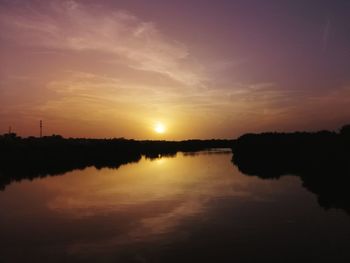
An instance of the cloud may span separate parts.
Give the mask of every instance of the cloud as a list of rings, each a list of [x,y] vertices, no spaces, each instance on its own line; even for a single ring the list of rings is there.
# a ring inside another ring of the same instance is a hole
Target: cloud
[[[219,59],[207,54],[196,57],[186,45],[178,41],[168,32],[162,32],[155,21],[146,21],[127,11],[109,7],[107,1],[102,5],[92,1],[39,1],[10,1],[0,6],[0,20],[2,61],[0,91],[1,95],[0,124],[7,129],[8,123],[21,123],[26,135],[33,134],[35,127],[26,131],[25,127],[39,119],[49,119],[58,123],[51,126],[53,132],[71,136],[132,136],[136,138],[151,138],[152,134],[146,132],[151,122],[161,119],[175,129],[169,129],[168,139],[184,139],[190,137],[232,137],[248,131],[282,128],[302,129],[308,118],[322,120],[314,115],[325,116],[329,119],[345,115],[344,110],[336,105],[348,106],[347,91],[334,86],[326,92],[318,92],[318,98],[311,89],[297,89],[285,80],[279,83],[270,76],[257,77],[248,59],[230,57]],[[328,20],[323,33],[323,44],[326,48],[332,24]],[[66,133],[62,126],[70,127],[77,122],[76,133]],[[239,75],[245,72],[251,76],[251,80],[243,80]],[[332,106],[332,111],[325,111]],[[100,128],[94,127],[97,122]]]
[[[120,61],[135,69],[159,73],[187,85],[199,85],[206,79],[193,67],[189,52],[185,45],[164,36],[153,22],[143,21],[134,15],[123,10],[109,10],[107,6],[102,6],[72,1],[47,1],[45,5],[37,8],[25,8],[16,6],[10,10],[4,8],[0,9],[0,28],[5,37],[20,44],[50,49],[69,50],[77,52],[86,51],[95,51],[109,54],[112,62],[120,63]]]

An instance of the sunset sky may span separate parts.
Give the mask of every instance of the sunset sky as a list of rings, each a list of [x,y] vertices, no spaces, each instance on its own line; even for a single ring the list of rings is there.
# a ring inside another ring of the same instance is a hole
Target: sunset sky
[[[176,0],[112,0],[108,1],[10,0],[0,0],[0,133],[7,133],[9,126],[20,136],[39,136],[39,120],[43,120],[45,135],[60,134],[66,137],[119,137],[145,139],[234,138],[246,132],[334,129],[350,121],[350,1],[342,0],[264,0]]]

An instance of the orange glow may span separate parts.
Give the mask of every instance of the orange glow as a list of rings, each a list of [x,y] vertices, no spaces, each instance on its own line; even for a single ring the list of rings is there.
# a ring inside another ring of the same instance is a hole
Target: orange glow
[[[114,239],[103,240],[101,244],[105,249],[107,242],[112,242],[111,247],[115,248],[117,244],[142,240],[148,240],[150,237],[170,233],[188,217],[199,216],[207,212],[209,201],[230,197],[236,200],[271,200],[271,185],[278,184],[277,180],[257,180],[253,177],[243,176],[231,163],[231,154],[224,155],[200,154],[193,158],[180,153],[174,158],[164,158],[153,160],[143,158],[139,163],[123,165],[118,169],[104,169],[98,170],[91,168],[69,172],[65,175],[49,177],[32,181],[25,181],[11,185],[3,194],[7,200],[12,200],[13,204],[12,209],[16,209],[16,213],[9,213],[9,215],[15,214],[19,211],[25,213],[32,207],[14,197],[20,193],[27,198],[37,208],[29,212],[40,218],[47,216],[66,219],[73,224],[80,221],[76,219],[90,220],[110,218],[109,222],[121,228],[123,235],[117,234]],[[118,221],[121,214],[130,219],[126,221]],[[286,193],[284,188],[278,188],[278,193]],[[93,241],[92,245],[101,242],[99,238]],[[84,227],[78,223],[75,227]],[[290,185],[285,185],[289,190]],[[44,198],[47,202],[41,202]],[[130,220],[134,223],[129,225]],[[26,216],[21,219],[26,220]],[[121,222],[117,224],[113,222]]]
[[[90,1],[28,1],[29,9],[15,1],[8,1],[0,7],[0,30],[2,34],[0,50],[1,59],[0,76],[0,133],[6,133],[11,125],[13,131],[21,136],[39,136],[38,122],[43,119],[45,135],[59,134],[65,137],[92,137],[96,138],[117,137],[140,139],[157,139],[161,135],[164,140],[223,138],[234,138],[246,132],[331,129],[340,126],[349,120],[350,92],[346,57],[335,49],[324,62],[329,66],[307,65],[300,57],[304,50],[287,50],[288,45],[275,46],[280,35],[268,36],[279,30],[269,30],[245,35],[245,21],[238,23],[228,29],[210,31],[212,27],[205,15],[196,17],[206,25],[200,34],[196,26],[179,26],[184,22],[170,15],[153,22],[151,16],[105,3],[97,6]],[[332,24],[324,23],[325,31],[322,48],[326,51]],[[154,116],[167,121],[166,125],[154,127]],[[304,57],[309,61],[319,62],[320,53],[315,49],[314,57]],[[261,34],[266,36],[265,42],[257,41]],[[181,28],[182,32],[172,32],[169,28]],[[313,36],[313,31],[302,34],[306,37]],[[233,32],[228,35],[220,36],[220,32]],[[237,39],[250,44],[239,45]],[[185,36],[195,36],[196,41]],[[167,22],[178,27],[166,26]],[[318,71],[308,72],[316,67]],[[341,46],[350,46],[344,42]],[[323,26],[318,24],[317,30]],[[290,45],[297,47],[304,45]]]
[[[154,132],[161,134],[165,133],[166,129],[166,127],[161,123],[157,123],[155,126],[154,130],[156,131]]]

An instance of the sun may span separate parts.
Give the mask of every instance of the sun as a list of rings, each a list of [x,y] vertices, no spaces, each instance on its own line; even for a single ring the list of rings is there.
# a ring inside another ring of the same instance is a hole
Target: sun
[[[164,125],[161,123],[157,123],[154,128],[154,130],[155,132],[160,134],[164,133],[166,129]]]

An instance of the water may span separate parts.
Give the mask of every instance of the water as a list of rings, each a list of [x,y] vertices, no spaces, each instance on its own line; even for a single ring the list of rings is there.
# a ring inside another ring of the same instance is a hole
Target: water
[[[232,154],[226,151],[217,151],[213,153],[184,154],[180,153],[173,157],[165,157],[153,160],[143,158],[140,162],[124,165],[117,169],[101,169],[89,168],[69,172],[63,175],[47,177],[31,181],[25,180],[8,185],[0,194],[0,262],[76,262],[318,262],[350,262],[350,216],[342,210],[332,209],[326,211],[318,204],[316,196],[303,187],[300,178],[295,176],[285,176],[278,180],[265,180],[241,174],[231,162]]]

